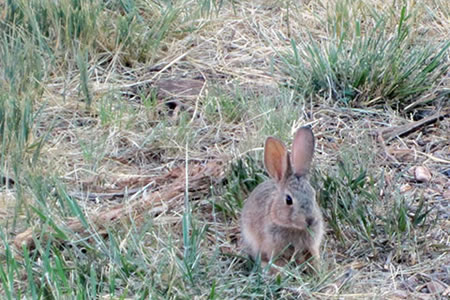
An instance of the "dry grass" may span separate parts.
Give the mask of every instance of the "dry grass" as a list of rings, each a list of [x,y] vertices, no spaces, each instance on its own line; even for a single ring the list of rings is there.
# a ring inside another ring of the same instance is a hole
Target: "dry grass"
[[[62,35],[56,44],[48,43],[54,56],[42,55],[47,66],[44,76],[29,75],[37,85],[20,80],[20,91],[14,95],[24,116],[27,95],[32,99],[33,112],[28,133],[20,145],[18,136],[2,137],[0,167],[0,215],[2,226],[2,295],[14,297],[71,297],[76,289],[87,298],[153,297],[158,298],[203,298],[438,299],[450,296],[449,218],[450,182],[450,108],[448,71],[425,92],[410,100],[408,109],[398,111],[392,106],[343,107],[331,97],[323,94],[303,94],[287,88],[286,54],[292,52],[292,40],[324,42],[332,39],[328,19],[360,20],[363,34],[372,25],[368,15],[389,12],[396,17],[404,5],[411,14],[407,21],[411,29],[409,37],[414,45],[444,44],[450,35],[450,6],[444,0],[408,1],[269,1],[225,2],[215,9],[199,9],[213,2],[189,1],[175,3],[173,8],[181,10],[158,43],[151,44],[142,23],[128,27],[143,34],[130,34],[130,43],[116,44],[119,24],[126,21],[124,10],[107,9],[98,15],[98,23],[110,29],[79,36],[80,45],[72,46]],[[318,140],[315,161],[317,188],[325,194],[324,177],[339,179],[339,161],[367,172],[367,182],[374,181],[370,189],[378,202],[373,204],[373,225],[378,235],[363,239],[353,224],[343,218],[340,225],[345,237],[340,239],[334,226],[329,226],[323,249],[323,267],[319,275],[303,275],[301,267],[288,266],[277,279],[258,271],[239,251],[239,207],[253,186],[264,177],[260,158],[265,137],[273,134],[289,142],[295,129],[304,124],[311,124]],[[416,131],[388,140],[378,133],[384,128],[401,126],[428,116],[441,111],[445,117]],[[138,15],[145,20],[160,20],[165,2],[135,1],[140,8]],[[199,185],[182,171],[186,164],[191,171],[219,160],[220,168]],[[407,229],[403,231],[382,220],[382,216],[400,217],[393,212],[396,203],[405,203]],[[13,240],[26,229],[34,249],[25,250],[13,248]],[[1,101],[6,101],[13,86],[5,73],[0,73]],[[430,182],[419,182],[413,177],[416,166],[426,166],[432,173]],[[421,198],[430,212],[422,222],[411,226]],[[96,217],[118,207],[124,208],[121,217],[97,221]],[[397,18],[393,17],[385,25],[395,31]],[[353,30],[346,22],[338,23],[338,30]],[[343,5],[348,16],[340,15],[335,3]],[[8,24],[7,13],[0,14],[0,25]],[[0,110],[4,119],[10,108],[6,103]],[[443,62],[448,64],[450,57],[447,49]],[[9,62],[0,58],[0,68]],[[368,94],[365,101],[377,96]]]

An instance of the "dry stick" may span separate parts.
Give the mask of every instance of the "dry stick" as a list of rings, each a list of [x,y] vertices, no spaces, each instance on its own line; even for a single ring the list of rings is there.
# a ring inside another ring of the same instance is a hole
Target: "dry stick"
[[[104,228],[107,225],[114,224],[122,220],[131,215],[137,219],[140,219],[144,213],[153,207],[158,203],[170,200],[183,195],[185,189],[184,176],[176,179],[179,183],[169,183],[164,189],[152,193],[143,197],[143,199],[130,205],[120,204],[96,216],[91,216],[90,219],[96,227]],[[200,190],[207,189],[211,178],[216,178],[220,177],[222,170],[221,165],[216,162],[212,162],[207,164],[195,172],[196,174],[190,178],[190,187],[194,190]],[[35,246],[33,236],[33,229],[30,228],[25,231],[17,235],[14,240],[14,244],[18,250],[24,246],[31,249]],[[88,230],[79,219],[68,221],[67,227],[69,231],[80,234],[87,234]]]
[[[439,120],[450,116],[450,112],[438,112],[431,116],[418,121],[409,123],[405,125],[394,127],[384,128],[378,131],[378,134],[383,136],[387,141],[389,141],[398,136],[403,136],[418,130],[422,127],[429,125],[438,121]]]
[[[89,200],[95,200],[98,198],[107,199],[111,199],[115,198],[124,197],[127,195],[131,196],[141,191],[143,189],[139,188],[135,188],[133,189],[108,193],[94,193],[70,192],[69,195],[70,197],[82,200],[88,199]]]

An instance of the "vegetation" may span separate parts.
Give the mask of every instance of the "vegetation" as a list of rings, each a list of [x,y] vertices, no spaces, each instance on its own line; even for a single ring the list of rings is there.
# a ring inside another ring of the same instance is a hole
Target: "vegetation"
[[[329,21],[329,31],[331,36],[322,41],[316,41],[312,38],[305,41],[300,39],[303,52],[299,50],[297,45],[293,42],[293,52],[286,67],[290,74],[294,74],[294,87],[298,90],[307,93],[318,93],[329,99],[335,100],[358,107],[378,104],[389,105],[399,108],[405,108],[419,96],[429,91],[448,70],[448,49],[450,45],[450,41],[427,43],[420,42],[420,33],[415,33],[411,20],[414,16],[403,6],[400,11],[372,12],[363,5],[352,15],[347,11],[352,1],[343,1],[336,6],[336,10]],[[439,96],[448,98],[448,91]],[[366,15],[364,20],[361,20],[362,14]]]
[[[6,299],[97,299],[285,298],[436,299],[449,297],[449,214],[450,50],[450,4],[446,0],[402,1],[305,1],[115,0],[7,0],[0,3],[0,296]],[[317,139],[312,179],[328,227],[322,250],[322,266],[317,274],[306,274],[303,267],[291,263],[273,277],[256,262],[250,261],[240,249],[239,213],[247,196],[266,176],[262,160],[263,141],[270,134],[290,143],[296,127],[311,125]],[[432,175],[428,181],[418,181],[413,173],[416,166],[424,166]],[[389,131],[416,121],[422,125],[389,136]],[[419,122],[440,114],[429,122]]]

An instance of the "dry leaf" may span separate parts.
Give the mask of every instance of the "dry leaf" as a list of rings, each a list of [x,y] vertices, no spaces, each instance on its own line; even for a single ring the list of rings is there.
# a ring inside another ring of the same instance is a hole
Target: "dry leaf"
[[[355,261],[350,264],[350,268],[357,270],[361,269],[367,265],[366,263],[359,261]]]
[[[410,191],[412,188],[412,186],[408,184],[405,184],[401,186],[400,189],[400,190],[402,193]]]

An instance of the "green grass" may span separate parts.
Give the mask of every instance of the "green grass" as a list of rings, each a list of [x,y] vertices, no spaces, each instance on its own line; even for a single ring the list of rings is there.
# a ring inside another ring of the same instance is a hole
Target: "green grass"
[[[290,87],[303,94],[318,93],[342,106],[363,107],[378,105],[387,105],[400,110],[413,102],[416,98],[432,89],[449,69],[448,52],[449,54],[450,41],[422,43],[410,20],[415,12],[409,11],[406,5],[397,10],[391,10],[384,12],[366,10],[355,18],[349,14],[348,9],[351,1],[337,1],[334,14],[328,18],[328,28],[331,36],[324,40],[318,42],[312,38],[292,40],[292,50],[286,61],[286,69],[291,79]],[[391,20],[395,22],[392,27]]]
[[[346,153],[344,152],[336,167],[331,169],[317,170],[314,174],[314,180],[318,194],[318,200],[330,227],[333,231],[334,237],[342,244],[352,245],[357,241],[368,246],[365,251],[378,256],[380,250],[386,247],[394,249],[409,248],[405,245],[417,243],[417,233],[424,237],[431,228],[427,219],[432,209],[425,205],[423,199],[407,199],[399,192],[398,187],[391,187],[387,185],[383,174],[371,174],[368,161],[360,158],[369,156],[369,154],[359,155],[352,152]],[[393,259],[400,259],[409,253],[399,251]],[[419,243],[425,243],[425,239],[420,239]]]
[[[364,298],[388,297],[394,287],[401,287],[402,279],[421,274],[446,282],[437,266],[446,265],[445,222],[440,209],[445,152],[442,138],[449,128],[447,120],[381,147],[368,133],[373,129],[407,123],[397,113],[417,100],[424,115],[446,107],[448,73],[448,8],[443,1],[429,0],[419,6],[409,1],[391,5],[380,1],[331,1],[328,8],[322,2],[261,4],[203,0],[118,0],[106,1],[84,0],[6,0],[0,4],[0,295],[4,299],[102,299],[227,299],[258,298],[300,299],[360,296]],[[290,264],[271,277],[258,263],[253,262],[239,249],[239,218],[244,201],[257,185],[267,178],[262,161],[264,139],[274,135],[289,144],[296,127],[311,124],[317,139],[313,179],[328,227],[322,251],[323,266],[317,274],[305,274],[303,267]],[[202,165],[221,160],[221,173],[199,188],[188,180],[189,188],[145,212],[141,220],[132,214],[113,224],[99,224],[92,218],[119,203],[130,205],[148,193],[170,191],[170,172],[181,166]],[[159,79],[176,84],[185,79],[204,82],[200,95],[161,97]],[[408,170],[421,163],[433,169],[433,183],[416,183]],[[17,248],[13,243],[15,236],[32,227],[34,247]],[[144,187],[148,189],[140,194],[109,198],[101,194]],[[390,153],[390,149],[416,152],[403,160]],[[337,100],[340,106],[366,107],[363,111],[329,108]],[[84,232],[70,230],[72,221],[79,221]],[[353,263],[363,261],[365,265],[355,273]],[[279,53],[289,53],[278,65]],[[404,185],[410,185],[413,191],[404,193]],[[378,269],[380,264],[398,273]],[[79,197],[90,193],[98,198]]]
[[[259,184],[268,179],[261,166],[261,161],[255,159],[252,155],[249,155],[237,160],[231,164],[229,173],[222,189],[219,189],[222,195],[222,201],[212,203],[217,211],[222,213],[227,218],[231,218],[237,220],[239,213],[242,209],[245,200],[253,189]]]

